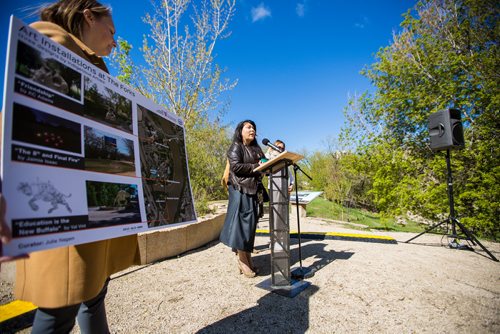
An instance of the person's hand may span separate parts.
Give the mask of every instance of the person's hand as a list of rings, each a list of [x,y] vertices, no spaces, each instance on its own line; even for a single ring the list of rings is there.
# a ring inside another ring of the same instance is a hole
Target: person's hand
[[[6,207],[6,202],[4,196],[0,193],[0,266],[1,263],[29,257],[28,254],[23,254],[16,256],[3,256],[2,248],[3,244],[9,243],[12,239],[11,232],[7,224],[5,219]]]
[[[0,240],[2,244],[10,242],[11,238],[11,233],[9,228],[5,220],[6,206],[6,202],[4,197],[1,193],[0,196]]]

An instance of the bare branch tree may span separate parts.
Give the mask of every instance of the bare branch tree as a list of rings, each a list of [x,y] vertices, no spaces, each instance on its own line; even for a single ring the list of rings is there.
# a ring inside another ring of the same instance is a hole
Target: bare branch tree
[[[222,94],[234,88],[237,83],[222,78],[223,70],[213,62],[215,57],[214,51],[218,41],[229,36],[228,26],[235,10],[235,0],[204,0],[198,8],[191,0],[164,0],[159,3],[153,2],[154,12],[145,16],[144,22],[150,26],[150,34],[144,37],[143,46],[144,57],[148,66],[142,70],[142,80],[138,86],[141,92],[167,108],[183,118],[188,128],[205,119],[211,111],[221,111],[224,105],[220,98]],[[186,17],[188,13],[192,14]]]

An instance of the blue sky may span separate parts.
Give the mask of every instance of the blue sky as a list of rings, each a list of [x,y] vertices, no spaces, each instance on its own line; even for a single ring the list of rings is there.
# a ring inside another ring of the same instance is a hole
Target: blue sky
[[[402,14],[415,5],[416,1],[410,0],[264,0],[238,0],[235,15],[229,27],[233,34],[227,39],[220,41],[216,49],[216,63],[227,69],[226,78],[239,81],[237,87],[230,93],[231,105],[224,120],[234,126],[243,119],[253,119],[257,124],[259,140],[266,137],[273,141],[279,138],[287,143],[287,149],[293,151],[326,149],[325,140],[338,134],[343,122],[342,110],[347,104],[348,96],[361,93],[372,89],[368,80],[359,74],[361,69],[375,61],[375,55],[379,48],[390,44],[393,32],[399,30]],[[105,0],[101,2],[111,5],[118,36],[128,40],[134,47],[133,59],[139,63],[139,48],[142,43],[142,36],[148,32],[148,28],[141,19],[150,8],[150,1]],[[36,16],[27,17],[27,12],[19,9],[45,2],[18,0],[2,2],[0,14],[0,71],[4,74],[9,15],[13,14],[28,23],[36,20]],[[3,99],[3,79],[1,86]]]

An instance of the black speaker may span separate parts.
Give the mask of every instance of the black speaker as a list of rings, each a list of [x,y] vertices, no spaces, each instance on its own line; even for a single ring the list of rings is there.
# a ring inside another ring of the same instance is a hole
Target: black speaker
[[[465,144],[460,111],[455,109],[448,109],[446,110],[442,110],[434,113],[429,116],[428,125],[430,140],[430,147],[434,150],[457,149],[463,148]]]

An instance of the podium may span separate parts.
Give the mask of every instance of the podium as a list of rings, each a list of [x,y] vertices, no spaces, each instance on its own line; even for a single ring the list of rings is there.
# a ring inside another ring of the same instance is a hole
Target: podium
[[[290,198],[288,190],[289,167],[293,165],[304,157],[303,156],[292,152],[284,151],[274,158],[261,165],[254,170],[268,175],[269,181],[269,214],[271,262],[271,277],[270,284],[263,284],[264,289],[269,287],[271,291],[290,297],[295,296],[310,285],[307,281],[293,279],[290,267],[290,235],[289,212],[289,204]]]

